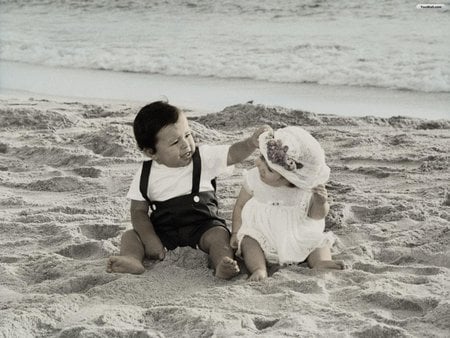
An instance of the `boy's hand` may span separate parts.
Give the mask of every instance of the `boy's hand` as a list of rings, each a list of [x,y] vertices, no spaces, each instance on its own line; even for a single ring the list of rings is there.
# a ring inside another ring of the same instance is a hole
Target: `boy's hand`
[[[230,240],[230,247],[235,250],[239,247],[238,246],[237,234],[232,234]]]
[[[326,203],[328,200],[328,195],[325,185],[321,184],[317,186],[313,188],[312,187],[313,197],[312,196],[314,205],[316,202],[318,205],[322,205]]]
[[[151,237],[146,239],[143,243],[146,257],[147,257],[154,260],[164,260],[166,252],[166,251],[159,238],[160,237],[154,236],[156,237]]]
[[[254,131],[253,135],[251,137],[251,141],[255,147],[255,148],[259,148],[259,136],[266,131],[273,132],[273,129],[268,125],[263,125]]]

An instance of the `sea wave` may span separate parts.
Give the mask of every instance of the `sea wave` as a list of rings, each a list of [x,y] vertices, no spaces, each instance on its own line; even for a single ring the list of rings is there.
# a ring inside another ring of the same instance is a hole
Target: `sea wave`
[[[24,1],[2,1],[0,45],[0,59],[41,65],[169,75],[183,75],[222,78],[242,78],[273,82],[377,87],[432,92],[450,92],[450,47],[446,38],[450,25],[447,10],[421,11],[401,1],[380,1],[368,0],[343,4],[332,1],[307,1],[300,4],[296,1],[248,1],[244,3],[234,0],[219,3],[199,0],[183,1],[145,1],[141,0],[123,1]]]

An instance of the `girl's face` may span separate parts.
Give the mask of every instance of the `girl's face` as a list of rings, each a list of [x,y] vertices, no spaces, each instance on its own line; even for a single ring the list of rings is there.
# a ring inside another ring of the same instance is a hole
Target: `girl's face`
[[[183,167],[189,165],[192,160],[192,156],[195,150],[195,144],[186,116],[182,113],[180,113],[178,120],[175,124],[168,125],[161,129],[157,134],[157,139],[155,152],[147,150],[151,158],[161,164],[171,167]]]
[[[255,160],[255,164],[259,171],[260,177],[263,182],[271,186],[277,187],[284,186],[288,186],[291,184],[286,179],[277,172],[272,169],[268,166],[266,161],[263,155],[262,154]]]

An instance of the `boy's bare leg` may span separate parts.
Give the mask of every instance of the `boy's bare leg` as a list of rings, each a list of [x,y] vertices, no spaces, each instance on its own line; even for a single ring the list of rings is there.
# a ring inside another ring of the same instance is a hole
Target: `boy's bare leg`
[[[307,260],[308,265],[312,268],[338,269],[340,270],[345,269],[345,262],[338,260],[332,260],[330,248],[328,247],[316,248],[308,257]]]
[[[258,242],[254,239],[246,235],[241,242],[241,251],[247,268],[251,274],[248,279],[250,281],[260,281],[268,277],[266,262],[264,253]]]
[[[233,259],[234,255],[233,251],[229,244],[230,238],[229,234],[226,229],[220,226],[217,226],[206,231],[202,236],[199,243],[200,249],[208,253],[215,271],[215,276],[222,279],[230,279],[239,273],[239,268],[237,262]]]
[[[121,248],[119,256],[111,256],[108,261],[106,271],[109,272],[128,273],[139,274],[143,273],[145,269],[142,263],[143,259],[145,255],[144,247],[137,233],[133,230],[128,230],[122,235],[121,242]]]

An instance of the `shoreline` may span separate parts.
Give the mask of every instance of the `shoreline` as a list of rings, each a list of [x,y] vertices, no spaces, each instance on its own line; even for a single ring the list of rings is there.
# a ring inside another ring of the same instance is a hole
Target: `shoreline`
[[[268,106],[278,106],[321,114],[333,114],[343,116],[377,116],[381,117],[404,116],[431,119],[448,119],[450,108],[450,93],[428,93],[375,88],[332,86],[308,84],[273,83],[258,81],[205,78],[186,76],[171,76],[79,69],[57,68],[12,62],[0,61],[0,94],[4,97],[44,97],[52,99],[60,98],[99,102],[103,101],[133,103],[140,105],[156,100],[167,98],[173,104],[199,114],[218,112],[228,106],[249,101]]]

